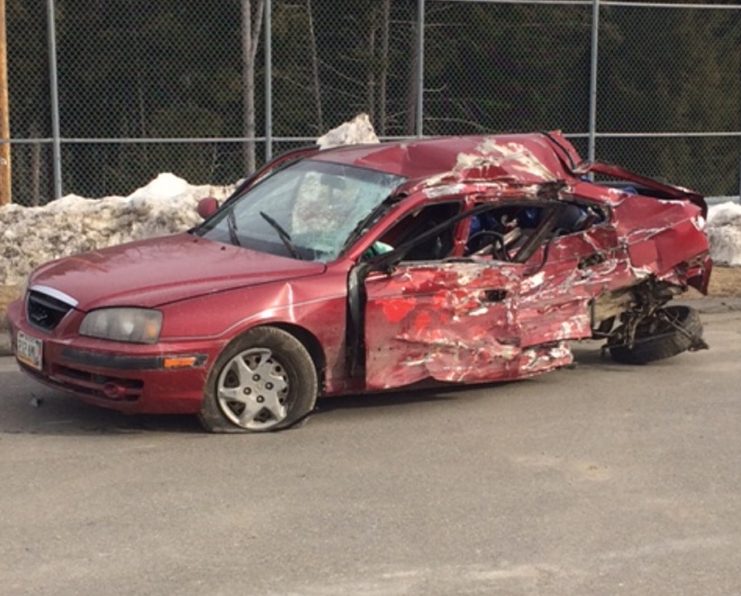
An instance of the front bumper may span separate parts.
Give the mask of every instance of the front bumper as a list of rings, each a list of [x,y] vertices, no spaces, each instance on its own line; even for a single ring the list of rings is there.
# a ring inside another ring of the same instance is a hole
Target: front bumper
[[[16,353],[18,331],[43,341],[42,369],[37,370],[19,361],[22,370],[46,385],[71,393],[88,403],[129,413],[196,413],[200,410],[205,386],[209,371],[224,342],[212,341],[164,342],[152,345],[129,344],[83,337],[70,330],[79,328],[80,313],[74,312],[54,331],[46,332],[30,324],[24,314],[24,301],[11,303],[8,312],[12,351]],[[192,365],[168,369],[173,359],[192,358]]]

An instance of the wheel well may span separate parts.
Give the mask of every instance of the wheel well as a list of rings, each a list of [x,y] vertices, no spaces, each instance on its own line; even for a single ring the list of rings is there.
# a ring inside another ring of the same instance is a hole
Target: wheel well
[[[302,343],[309,353],[316,368],[320,383],[320,387],[323,387],[326,367],[326,359],[321,345],[318,339],[309,331],[302,327],[288,323],[270,323],[268,326],[279,328],[291,334]]]

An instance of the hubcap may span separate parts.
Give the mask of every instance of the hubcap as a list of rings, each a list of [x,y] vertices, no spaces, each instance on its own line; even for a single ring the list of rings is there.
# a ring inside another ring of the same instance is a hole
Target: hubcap
[[[240,427],[251,430],[266,430],[282,422],[288,416],[288,401],[289,383],[285,368],[281,362],[268,348],[253,348],[242,352],[230,360],[219,375],[217,389],[217,398],[219,406],[226,417]]]

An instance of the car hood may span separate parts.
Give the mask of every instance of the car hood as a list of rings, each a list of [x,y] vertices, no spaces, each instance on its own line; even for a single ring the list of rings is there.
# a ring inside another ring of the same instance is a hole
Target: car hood
[[[184,233],[176,235],[140,241],[64,258],[44,265],[35,271],[30,280],[31,286],[45,286],[62,292],[77,300],[79,309],[84,311],[105,306],[130,306],[153,307],[197,296],[258,284],[319,274],[327,268],[321,263],[295,260],[216,242]]]

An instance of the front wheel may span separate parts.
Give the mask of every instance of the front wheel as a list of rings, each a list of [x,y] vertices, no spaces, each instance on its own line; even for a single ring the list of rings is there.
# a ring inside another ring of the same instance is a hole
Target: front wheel
[[[667,358],[681,353],[689,349],[699,349],[707,346],[702,340],[702,325],[698,311],[690,307],[676,305],[660,309],[649,319],[640,323],[636,329],[634,342],[632,346],[619,344],[613,345],[607,344],[612,359],[618,362],[628,364],[643,364]],[[619,327],[613,337],[624,337]]]
[[[290,333],[274,327],[258,327],[247,332],[227,347],[217,360],[206,386],[203,404],[199,417],[206,430],[213,432],[263,432],[287,428],[306,416],[313,410],[318,395],[318,376],[313,360],[304,345]]]

